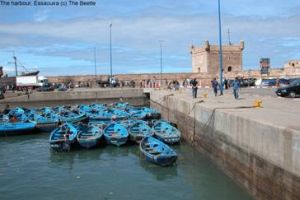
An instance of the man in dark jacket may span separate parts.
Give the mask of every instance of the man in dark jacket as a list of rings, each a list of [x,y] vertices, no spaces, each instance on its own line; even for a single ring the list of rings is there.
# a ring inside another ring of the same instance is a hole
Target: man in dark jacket
[[[191,79],[190,85],[191,83],[192,87],[193,98],[197,98],[198,81],[197,83],[196,79],[195,77],[192,81]]]
[[[215,77],[211,82],[212,86],[215,96],[217,96],[219,84],[217,80],[216,79]]]

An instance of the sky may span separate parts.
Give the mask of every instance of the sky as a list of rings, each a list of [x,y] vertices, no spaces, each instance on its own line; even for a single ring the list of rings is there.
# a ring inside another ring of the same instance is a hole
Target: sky
[[[0,5],[0,66],[4,66],[4,71],[10,75],[14,75],[14,67],[12,57],[14,52],[18,60],[19,71],[29,70],[40,70],[42,75],[50,76],[63,75],[110,74],[110,23],[112,34],[112,65],[113,73],[160,73],[160,39],[162,42],[163,72],[192,72],[190,50],[191,44],[201,47],[207,39],[212,44],[218,44],[218,0],[192,0],[97,0],[95,6],[80,5],[80,1],[76,1],[79,5],[72,5],[66,0],[67,6],[35,5],[33,0],[22,0],[22,2],[31,2],[30,6]],[[222,44],[228,44],[228,28],[232,43],[239,43],[241,39],[246,42],[243,54],[243,66],[244,70],[253,69],[258,69],[260,58],[268,57],[271,61],[271,67],[276,68],[281,67],[291,59],[300,59],[300,0],[294,0],[284,1],[280,0],[242,0],[221,0],[222,36]],[[61,0],[38,0],[45,2],[61,2]],[[15,0],[5,2],[20,2]]]

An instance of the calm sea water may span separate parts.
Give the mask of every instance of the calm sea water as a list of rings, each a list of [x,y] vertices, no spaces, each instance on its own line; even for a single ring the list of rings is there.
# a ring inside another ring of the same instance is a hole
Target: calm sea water
[[[162,167],[149,163],[140,155],[138,146],[127,146],[121,147],[107,146],[102,148],[91,150],[81,150],[65,153],[58,153],[50,151],[48,140],[48,134],[0,138],[0,200],[18,199],[45,200],[43,199],[56,200],[65,199],[92,200],[96,199],[103,200],[122,200],[126,199],[135,200],[178,200],[247,200],[251,198],[248,194],[227,177],[210,162],[204,158],[187,144],[183,143],[177,146],[173,146],[179,155],[177,165],[172,167]]]

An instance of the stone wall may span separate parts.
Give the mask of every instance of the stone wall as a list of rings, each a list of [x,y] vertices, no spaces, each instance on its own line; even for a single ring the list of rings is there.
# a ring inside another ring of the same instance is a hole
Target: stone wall
[[[149,105],[148,100],[143,90],[144,89],[124,88],[105,89],[103,88],[93,88],[89,89],[85,88],[83,89],[74,89],[74,90],[59,92],[61,91],[47,92],[36,92],[29,95],[29,98],[27,95],[23,95],[15,97],[7,98],[0,100],[0,109],[3,109],[7,104],[13,107],[19,106],[30,107],[58,106],[59,105],[72,105],[84,103],[97,103],[95,102],[104,103],[109,103],[123,101],[129,102],[132,105],[138,106]]]
[[[176,123],[182,134],[183,138],[218,165],[227,175],[231,177],[250,192],[256,199],[293,200],[300,199],[300,175],[297,148],[293,148],[299,143],[299,138],[300,132],[294,129],[281,127],[245,117],[242,117],[224,110],[188,101],[190,100],[181,99],[171,95],[167,95],[153,91],[150,96],[151,100],[151,106],[161,111],[163,118]]]
[[[260,79],[261,78],[270,78],[293,77],[300,77],[300,70],[296,71],[295,70],[291,71],[287,71],[283,69],[271,69],[268,76],[260,74],[260,70],[233,71],[224,73],[224,77],[228,79],[233,79],[238,76],[240,77],[249,78],[247,77]],[[172,81],[175,80],[179,81],[181,85],[185,79],[189,79],[190,80],[195,78],[199,81],[200,87],[205,87],[211,85],[211,80],[215,77],[219,77],[218,73],[213,75],[206,73],[162,73],[162,86],[165,87]],[[48,78],[51,83],[67,83],[71,81],[75,83],[82,82],[86,83],[89,82],[93,86],[95,82],[95,79],[100,80],[107,80],[108,75],[99,75],[95,76],[91,75],[86,75],[84,76],[53,76]],[[161,74],[157,73],[147,74],[116,74],[115,76],[121,81],[134,81],[136,86],[136,87],[140,87],[141,82],[144,88],[145,81],[150,80],[155,82],[157,86],[160,85],[160,75]]]

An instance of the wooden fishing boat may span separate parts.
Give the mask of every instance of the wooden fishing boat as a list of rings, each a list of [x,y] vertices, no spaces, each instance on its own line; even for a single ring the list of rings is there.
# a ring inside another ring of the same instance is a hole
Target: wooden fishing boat
[[[145,121],[139,120],[132,124],[134,125],[129,126],[128,131],[130,140],[136,142],[136,143],[140,143],[140,142],[144,137],[148,136],[152,136],[152,132],[150,127],[149,127]]]
[[[133,119],[139,119],[140,120],[148,118],[147,117],[147,113],[141,110],[137,110],[135,111],[130,113],[130,117]]]
[[[104,129],[107,125],[111,123],[110,121],[99,121],[93,120],[95,121],[91,121],[87,124],[91,125],[96,126],[103,130],[104,130]]]
[[[167,145],[162,142],[158,140],[153,137],[144,137],[140,143],[140,150],[145,156],[147,161],[149,161],[162,166],[168,166],[173,164],[177,159],[177,155],[175,151]]]
[[[52,131],[59,126],[60,122],[59,116],[53,113],[35,114],[37,113],[33,114],[32,114],[29,116],[28,117],[29,120],[35,122],[36,124],[36,130],[42,132],[50,132]]]
[[[0,124],[0,136],[4,136],[19,135],[34,133],[35,133],[34,131],[36,124],[37,123],[31,122],[9,122],[1,121]]]
[[[141,119],[160,119],[161,116],[159,112],[152,108],[144,107],[127,107],[129,108],[125,110],[130,114],[130,115],[132,118]]]
[[[120,120],[115,122],[118,123],[122,125],[128,130],[128,128],[134,124],[135,122],[136,124],[136,120],[133,120],[130,119],[126,120]]]
[[[108,121],[113,120],[123,120],[128,118],[129,116],[129,114],[123,110],[113,109],[115,108],[111,108],[106,110],[101,110],[91,113],[89,113],[89,116],[91,120],[104,120]]]
[[[75,126],[78,130],[77,140],[80,146],[88,149],[96,147],[99,143],[103,135],[103,130],[96,126],[91,124],[88,125],[84,124],[80,124]]]
[[[122,120],[126,119],[130,116],[129,113],[126,112],[126,111],[113,108],[109,109],[109,111],[113,114],[112,118],[116,120]]]
[[[128,102],[116,102],[118,103],[113,103],[112,106],[113,107],[117,109],[120,109],[124,110],[125,109],[129,106],[130,106]]]
[[[160,120],[156,122],[155,123],[152,128],[152,130],[155,136],[156,137],[160,140],[166,143],[171,144],[179,143],[180,142],[181,134],[179,130],[171,125],[171,124],[165,121],[161,120]]]
[[[98,120],[110,121],[114,115],[112,114],[114,113],[107,111],[109,110],[98,110],[96,111],[87,113],[87,116],[88,114],[90,120],[96,120],[100,121]]]
[[[59,116],[60,121],[72,123],[82,122],[84,121],[88,121],[88,116],[87,116],[84,114],[77,114],[73,112],[67,111],[65,112],[61,112]]]
[[[78,132],[77,128],[75,127],[70,123],[66,123],[64,124],[63,124],[51,132],[49,139],[50,145],[50,146],[53,150],[60,151],[69,151],[74,144],[75,144],[77,140],[77,136]]]
[[[80,106],[79,104],[78,110],[79,108],[79,113],[84,114],[88,113],[93,111],[93,110],[89,105],[81,104]]]
[[[107,108],[106,104],[94,103],[90,105],[91,108],[95,110],[106,110]]]
[[[160,119],[161,117],[160,111],[159,113],[156,109],[146,107],[142,107],[142,109],[146,114],[147,112],[145,120],[146,119]]]
[[[112,144],[118,146],[124,145],[127,142],[128,136],[129,135],[127,129],[122,125],[118,123],[110,123],[104,130],[104,135],[107,142],[107,143]]]

